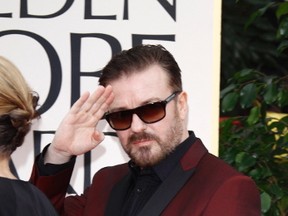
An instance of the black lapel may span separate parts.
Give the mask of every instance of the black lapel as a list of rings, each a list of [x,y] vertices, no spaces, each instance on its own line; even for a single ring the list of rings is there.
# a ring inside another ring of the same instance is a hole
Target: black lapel
[[[125,199],[126,194],[130,185],[130,182],[132,177],[130,171],[126,176],[114,186],[111,193],[110,194],[109,198],[105,211],[105,215],[108,216],[119,216],[122,209],[123,203]]]
[[[156,191],[148,201],[138,215],[139,216],[159,216],[163,210],[171,200],[183,186],[193,173],[195,169],[190,169],[184,172],[180,164],[177,165],[177,166],[168,177],[159,187]]]

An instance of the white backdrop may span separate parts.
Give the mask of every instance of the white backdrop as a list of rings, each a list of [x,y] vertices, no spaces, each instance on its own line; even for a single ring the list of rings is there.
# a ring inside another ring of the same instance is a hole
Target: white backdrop
[[[218,120],[220,45],[221,0],[177,0],[88,0],[84,1],[64,0],[24,0],[20,1],[0,0],[0,55],[7,57],[17,65],[33,89],[39,93],[42,114],[41,119],[34,121],[33,128],[26,138],[24,145],[11,156],[20,179],[28,180],[35,155],[48,143],[52,140],[53,134],[61,120],[77,97],[86,90],[93,91],[96,87],[98,82],[97,73],[109,60],[113,52],[129,48],[139,43],[163,44],[173,54],[182,70],[184,89],[189,93],[189,129],[193,130],[211,152],[217,155],[218,149]],[[94,173],[101,167],[121,163],[128,160],[116,138],[107,135],[104,141],[89,154],[78,158],[71,182],[71,186],[78,193],[82,192],[84,187],[88,185]],[[104,121],[97,126],[107,132],[112,131]]]

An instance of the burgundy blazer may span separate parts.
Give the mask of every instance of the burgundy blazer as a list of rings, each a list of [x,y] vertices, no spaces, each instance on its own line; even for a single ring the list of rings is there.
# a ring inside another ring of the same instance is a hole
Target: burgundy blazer
[[[168,178],[164,181],[144,207],[139,216],[201,216],[261,216],[260,197],[256,184],[249,177],[245,176],[238,172],[221,160],[209,153],[200,140],[196,138],[196,141],[184,155],[178,165]],[[72,196],[65,197],[69,183],[73,168],[67,169],[53,176],[39,176],[36,165],[34,165],[32,174],[31,181],[47,195],[61,215],[78,216],[106,215],[108,216],[119,215],[129,183],[131,177],[127,164],[124,164],[115,166],[103,168],[94,175],[91,186],[86,189],[82,195]]]

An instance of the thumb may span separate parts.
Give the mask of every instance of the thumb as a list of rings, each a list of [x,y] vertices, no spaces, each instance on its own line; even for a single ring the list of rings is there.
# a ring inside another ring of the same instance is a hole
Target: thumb
[[[92,145],[95,147],[103,141],[105,137],[103,132],[98,132],[100,131],[95,130],[92,135],[91,140]]]

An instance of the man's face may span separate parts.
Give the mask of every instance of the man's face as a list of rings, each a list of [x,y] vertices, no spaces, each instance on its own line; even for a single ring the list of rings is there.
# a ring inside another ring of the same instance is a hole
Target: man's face
[[[125,130],[116,131],[122,146],[125,151],[136,164],[142,167],[151,166],[156,164],[163,159],[179,144],[189,136],[186,128],[187,108],[186,93],[182,92],[166,105],[166,116],[161,120],[157,122],[149,124],[144,122],[135,114],[133,113],[131,127]],[[110,83],[112,85],[115,98],[109,110],[111,112],[132,109],[150,103],[164,100],[173,93],[171,89],[168,85],[168,78],[166,73],[159,65],[153,65],[139,73],[135,73],[128,77],[124,77],[119,80],[114,81]]]

